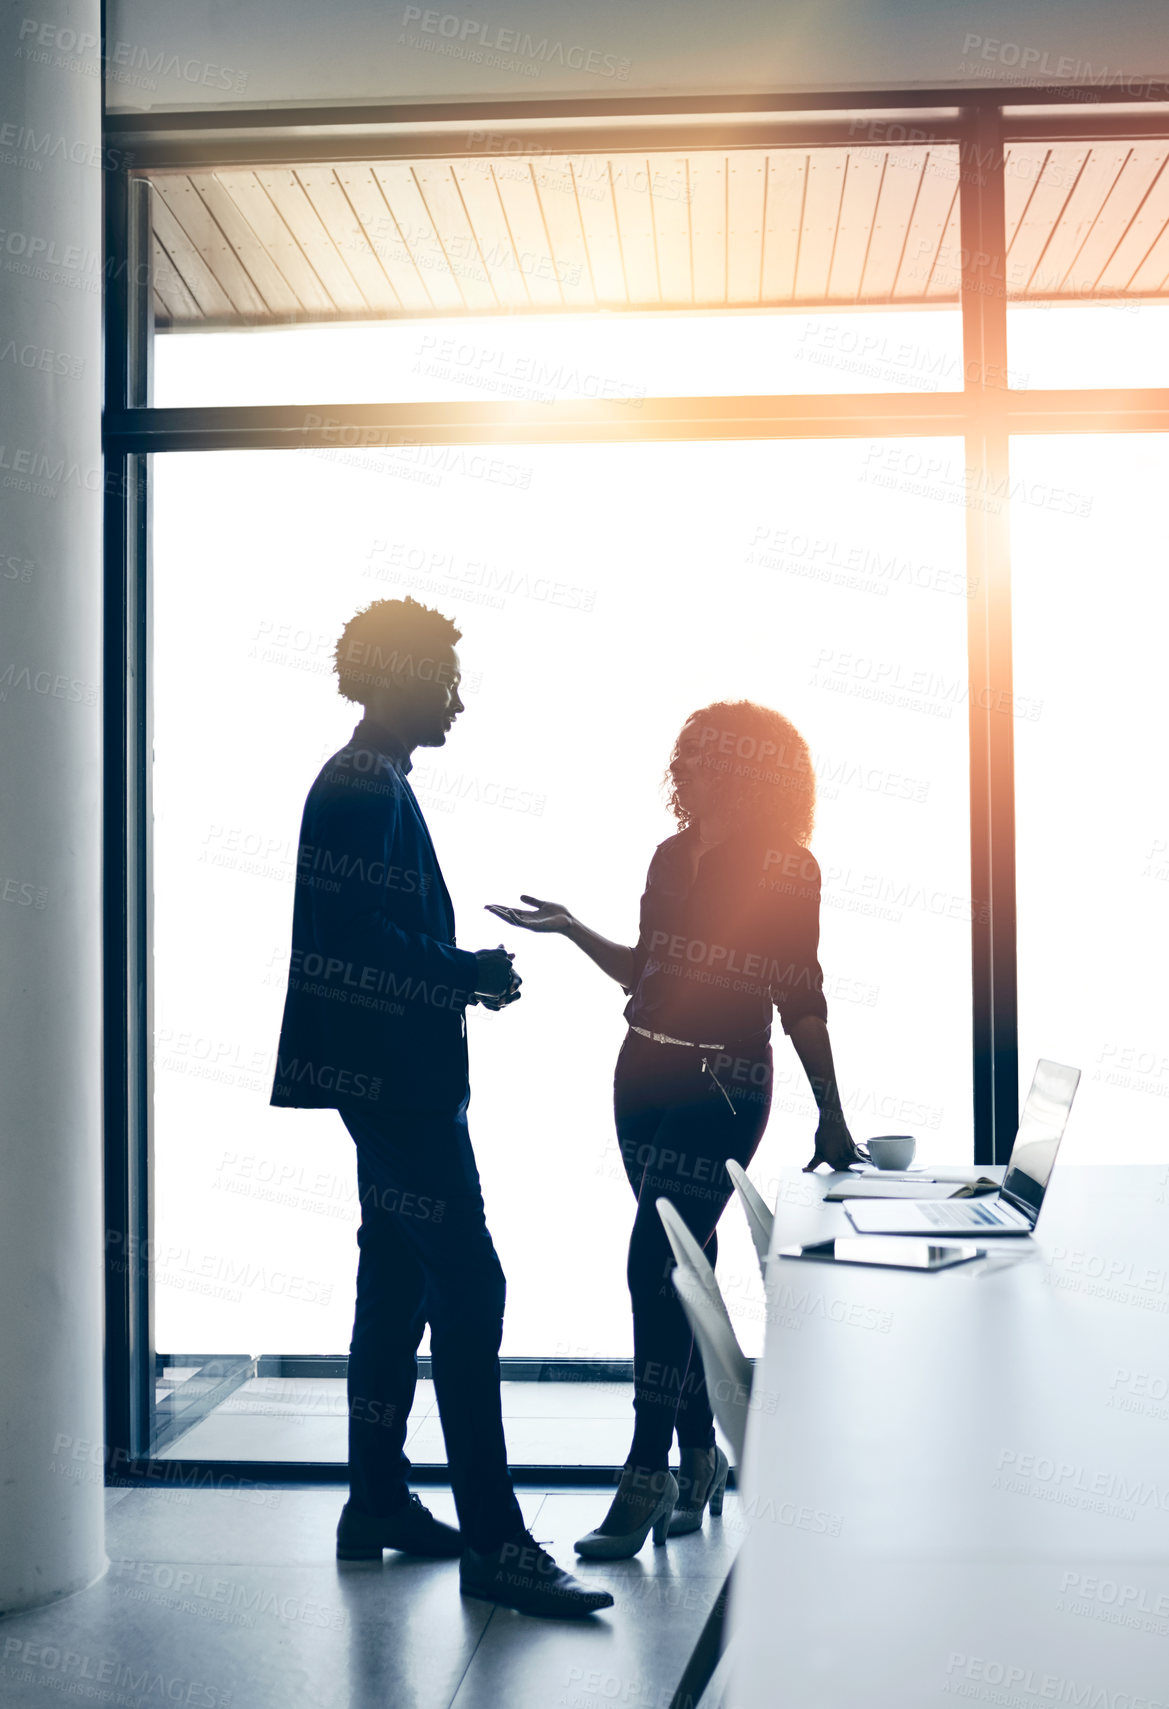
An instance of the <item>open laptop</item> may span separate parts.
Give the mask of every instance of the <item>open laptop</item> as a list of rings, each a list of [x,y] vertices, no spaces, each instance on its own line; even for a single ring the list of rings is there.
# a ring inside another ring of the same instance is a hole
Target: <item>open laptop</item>
[[[845,1200],[845,1211],[854,1228],[863,1233],[987,1236],[1029,1235],[1035,1227],[1080,1077],[1080,1070],[1040,1058],[1020,1119],[1020,1124],[1000,1192],[985,1197],[954,1200]]]

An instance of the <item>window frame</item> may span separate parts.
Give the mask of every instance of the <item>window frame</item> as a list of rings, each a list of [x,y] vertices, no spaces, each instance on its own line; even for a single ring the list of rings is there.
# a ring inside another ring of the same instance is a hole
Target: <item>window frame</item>
[[[762,96],[425,104],[417,106],[114,115],[106,120],[107,158],[132,163],[103,175],[105,203],[105,684],[103,856],[107,1423],[107,1472],[136,1479],[312,1479],[341,1481],[343,1464],[159,1461],[154,1448],[192,1415],[156,1418],[151,1265],[152,1039],[150,785],[150,457],[172,451],[317,447],[344,442],[380,446],[771,438],[962,436],[969,492],[1009,491],[1011,435],[1169,430],[1169,391],[1160,388],[1019,390],[987,383],[987,376],[1008,375],[1003,151],[1014,141],[1169,138],[1169,86],[1151,84],[1120,110],[1100,87],[992,91],[947,89]],[[654,149],[752,145],[860,146],[877,125],[883,141],[958,146],[963,386],[961,392],[643,399],[633,424],[619,405],[588,401],[558,409],[553,423],[540,405],[475,403],[155,409],[151,404],[148,169],[490,153],[494,139],[521,136],[528,148],[618,150],[646,137],[650,122]],[[1006,506],[966,505],[968,624],[974,1163],[1005,1163],[1018,1123],[1018,1073],[1013,719],[1012,672],[1010,541]],[[252,1362],[207,1357],[199,1386],[203,1411],[252,1373]],[[519,1468],[518,1477],[591,1481],[582,1468]],[[553,1374],[541,1361],[515,1360],[513,1377]],[[573,1373],[613,1381],[614,1366]],[[446,1476],[442,1466],[416,1469],[421,1476]]]

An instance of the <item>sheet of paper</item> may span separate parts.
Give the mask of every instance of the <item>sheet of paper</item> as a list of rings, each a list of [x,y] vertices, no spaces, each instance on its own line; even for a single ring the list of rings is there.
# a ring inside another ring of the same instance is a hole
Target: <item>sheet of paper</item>
[[[955,1189],[954,1183],[938,1183],[929,1181],[865,1177],[848,1179],[832,1187],[824,1196],[825,1202],[838,1202],[845,1199],[863,1198],[912,1199],[944,1199],[950,1197]]]
[[[970,1165],[947,1167],[925,1167],[903,1171],[879,1170],[872,1166],[848,1172],[850,1178],[867,1180],[876,1179],[924,1183],[933,1182],[949,1182],[960,1185],[971,1182],[983,1175],[994,1175],[993,1167]]]

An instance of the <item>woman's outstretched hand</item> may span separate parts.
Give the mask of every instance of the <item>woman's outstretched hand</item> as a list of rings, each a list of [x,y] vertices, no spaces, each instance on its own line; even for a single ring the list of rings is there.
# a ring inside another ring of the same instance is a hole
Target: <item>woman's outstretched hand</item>
[[[486,909],[509,924],[538,932],[564,933],[575,922],[572,914],[562,904],[538,899],[529,895],[521,894],[521,901],[531,905],[528,911],[514,906],[499,904],[486,904]]]
[[[845,1171],[851,1164],[869,1161],[866,1153],[853,1142],[843,1115],[822,1114],[817,1130],[814,1155],[808,1164],[804,1166],[804,1172],[814,1171],[820,1163],[827,1163],[833,1171]]]

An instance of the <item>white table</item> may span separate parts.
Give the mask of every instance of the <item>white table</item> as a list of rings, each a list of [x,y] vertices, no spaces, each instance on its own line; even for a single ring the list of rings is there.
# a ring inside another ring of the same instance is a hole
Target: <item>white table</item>
[[[1033,1239],[997,1241],[989,1261],[927,1276],[779,1260],[774,1248],[850,1232],[842,1207],[819,1202],[832,1178],[792,1175],[782,1183],[767,1282],[768,1328],[756,1374],[741,1482],[746,1536],[735,1570],[727,1620],[733,1657],[725,1709],[940,1709],[960,1701],[1022,1709],[1160,1709],[1169,1703],[1169,1194],[1159,1168],[1059,1166]]]

